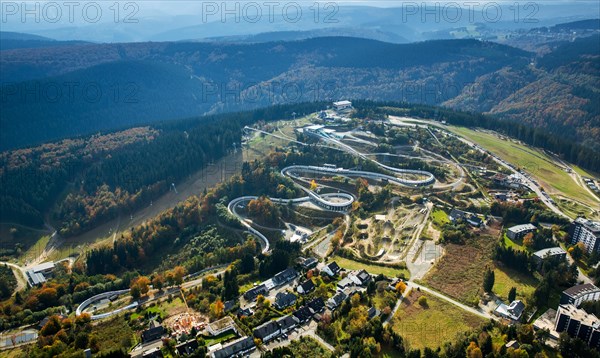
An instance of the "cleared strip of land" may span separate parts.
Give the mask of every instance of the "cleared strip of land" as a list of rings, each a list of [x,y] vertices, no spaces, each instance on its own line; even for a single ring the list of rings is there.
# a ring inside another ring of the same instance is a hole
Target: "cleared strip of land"
[[[593,196],[586,190],[577,184],[573,178],[565,171],[548,155],[536,149],[531,148],[510,139],[500,138],[492,133],[479,131],[463,127],[448,126],[448,129],[476,143],[495,154],[504,160],[530,173],[542,184],[544,188],[550,192],[555,192],[593,206],[598,206],[599,200]]]

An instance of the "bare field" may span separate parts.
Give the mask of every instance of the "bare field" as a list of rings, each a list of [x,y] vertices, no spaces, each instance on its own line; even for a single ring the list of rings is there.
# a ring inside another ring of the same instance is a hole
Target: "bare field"
[[[475,305],[478,301],[478,297],[482,290],[481,286],[483,281],[484,268],[489,265],[492,268],[492,255],[496,240],[495,236],[485,235],[477,236],[463,244],[448,244],[444,246],[445,253],[425,277],[423,280],[427,285],[452,297],[464,303]]]

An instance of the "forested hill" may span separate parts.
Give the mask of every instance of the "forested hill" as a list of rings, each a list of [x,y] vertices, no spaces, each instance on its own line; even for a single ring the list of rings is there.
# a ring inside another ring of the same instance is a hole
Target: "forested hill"
[[[137,127],[119,131],[63,140],[29,148],[0,153],[0,222],[14,222],[41,228],[45,214],[51,212],[50,216],[63,236],[77,235],[121,214],[128,215],[169,190],[171,183],[176,183],[225,155],[233,149],[234,142],[239,147],[243,127],[260,120],[271,120],[291,117],[293,113],[309,113],[324,107],[325,103],[312,103],[286,106],[276,106],[251,112],[233,113],[157,123],[151,126]],[[67,188],[65,195],[60,195]]]
[[[512,120],[527,124],[534,128],[541,128],[565,138],[579,142],[585,146],[600,150],[600,34],[570,42],[557,44],[550,53],[535,59],[531,65],[520,67],[509,67],[477,78],[473,85],[454,98],[447,101],[443,105],[455,108],[480,112],[488,112],[500,118]]]
[[[394,44],[355,38],[326,37],[300,41],[247,44],[198,43],[148,43],[85,45],[3,51],[0,61],[4,84],[3,107],[0,119],[3,130],[0,134],[0,149],[19,147],[56,139],[155,121],[228,111],[244,110],[282,103],[338,99],[343,97],[400,100],[436,104],[453,97],[476,78],[508,66],[521,67],[528,63],[530,55],[523,51],[502,45],[472,40],[451,40],[404,44]]]
[[[178,118],[267,107],[276,104],[321,100],[358,99],[399,101],[444,106],[462,110],[491,113],[498,117],[519,121],[595,148],[600,147],[600,66],[599,39],[597,35],[567,43],[553,45],[543,57],[504,45],[473,40],[444,40],[405,44],[394,44],[365,39],[342,37],[325,37],[296,41],[282,41],[250,44],[179,42],[108,44],[84,44],[43,48],[33,48],[2,51],[0,66],[3,81],[0,144],[0,150],[31,145],[57,139]]]
[[[48,213],[63,236],[78,235],[119,215],[129,215],[169,190],[171,183],[177,183],[209,163],[226,155],[233,147],[234,142],[239,147],[242,128],[258,121],[267,121],[292,117],[292,113],[310,113],[325,107],[326,101],[277,106],[246,112],[216,115],[155,123],[151,125],[63,140],[29,148],[0,152],[0,222],[15,222],[31,226],[42,226],[44,217]],[[452,124],[496,130],[530,144],[550,150],[573,163],[594,171],[600,170],[600,156],[597,151],[588,150],[579,144],[541,129],[533,129],[519,122],[498,120],[490,116],[454,111],[446,108],[391,102],[359,101],[353,103],[361,114],[386,113],[445,120]]]

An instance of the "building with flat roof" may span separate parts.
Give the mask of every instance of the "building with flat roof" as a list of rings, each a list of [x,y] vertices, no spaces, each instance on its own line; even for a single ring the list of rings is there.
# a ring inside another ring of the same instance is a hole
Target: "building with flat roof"
[[[340,290],[342,290],[346,288],[354,285],[354,282],[348,277],[346,277],[342,279],[337,283],[337,288]]]
[[[223,318],[214,322],[210,323],[206,326],[206,331],[212,336],[217,336],[228,331],[232,330],[237,333],[235,323],[231,317],[227,316]]]
[[[533,253],[533,256],[537,257],[539,259],[544,259],[557,256],[560,257],[564,257],[566,256],[566,252],[560,247],[553,247],[549,248],[543,249],[537,251]]]
[[[588,220],[582,217],[578,217],[572,224],[569,230],[569,234],[571,237],[571,244],[575,244],[582,242],[585,246],[588,252],[589,253],[596,252],[600,252],[600,222]]]
[[[358,271],[352,273],[347,276],[355,285],[360,286],[366,286],[369,282],[371,279],[371,275],[363,269],[363,270]]]
[[[30,286],[36,286],[45,283],[47,279],[52,273],[56,265],[52,262],[47,262],[39,265],[35,266],[30,269],[26,271],[27,280]]]
[[[548,248],[540,250],[534,252],[532,256],[533,261],[537,266],[539,270],[545,260],[559,262],[566,259],[566,252],[560,247],[551,247],[553,248]]]
[[[334,109],[338,111],[350,109],[352,108],[352,102],[351,102],[347,100],[340,100],[342,101],[333,102],[333,105]]]
[[[525,236],[527,234],[536,230],[536,226],[533,226],[535,225],[528,223],[530,224],[526,224],[518,225],[508,228],[508,229],[506,234],[509,239],[514,240],[519,240]]]
[[[554,329],[557,332],[565,332],[570,336],[580,338],[590,346],[596,348],[600,348],[600,321],[594,314],[589,314],[582,309],[579,309],[573,305],[560,305],[558,308]]]
[[[588,301],[595,301],[600,300],[600,289],[594,285],[589,283],[585,284],[574,286],[563,291],[561,295],[560,304],[569,304],[573,305],[577,307],[583,302]]]

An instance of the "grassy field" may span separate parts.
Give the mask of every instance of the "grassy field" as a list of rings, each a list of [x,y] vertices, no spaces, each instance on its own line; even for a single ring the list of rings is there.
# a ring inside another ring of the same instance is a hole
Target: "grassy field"
[[[367,264],[355,261],[345,258],[338,256],[334,256],[332,259],[337,262],[339,266],[345,269],[350,270],[358,270],[363,269],[370,273],[375,275],[382,274],[388,277],[397,277],[400,275],[404,275],[404,277],[408,279],[410,275],[409,271],[405,269],[400,269],[391,267],[387,267],[371,264]]]
[[[243,150],[244,157],[244,161],[250,161],[263,159],[266,155],[272,151],[274,151],[277,147],[281,148],[286,146],[290,142],[276,137],[265,135],[261,133],[256,135],[247,142],[247,147]],[[281,135],[281,133],[273,133],[277,135]]]
[[[599,173],[593,174],[583,169],[578,166],[574,165],[572,165],[573,170],[578,174],[581,176],[586,177],[591,177],[589,178],[596,177],[596,178],[600,177],[600,175]]]
[[[440,299],[434,296],[425,294],[427,301],[427,306],[423,307],[417,303],[417,299],[425,293],[413,291],[409,297],[404,301],[394,317],[392,322],[394,330],[407,340],[411,348],[417,348],[421,349],[427,347],[434,349],[441,346],[445,342],[454,340],[456,335],[470,330],[483,324],[485,320],[477,316],[467,312],[454,305]]]
[[[444,211],[440,209],[434,209],[431,214],[431,217],[434,224],[437,228],[441,228],[444,224],[449,223],[449,221],[448,214]]]
[[[272,151],[277,147],[281,148],[288,145],[289,141],[272,136],[268,136],[262,133],[253,135],[251,139],[247,143],[246,147],[243,152],[244,157],[244,161],[251,161],[257,159],[263,159],[265,155]],[[294,127],[305,125],[310,123],[309,116],[300,118],[295,121],[283,120],[272,123],[272,125],[277,127],[280,129],[274,130],[272,134],[280,137],[284,137],[286,136],[295,139]]]
[[[536,250],[526,248],[526,247],[522,245],[522,241],[514,241],[509,238],[504,233],[503,237],[505,246],[508,247],[515,249],[513,250],[526,251],[533,252]]]
[[[517,291],[517,299],[523,299],[530,295],[535,291],[538,281],[535,277],[523,274],[511,269],[505,268],[497,268],[495,270],[495,283],[493,289],[494,293],[506,301],[511,287],[516,287]]]
[[[450,130],[478,144],[497,155],[508,162],[529,172],[541,183],[546,190],[553,190],[561,193],[566,196],[579,200],[590,205],[598,205],[598,200],[592,197],[586,190],[581,187],[563,170],[559,166],[555,165],[553,160],[547,155],[537,150],[509,140],[502,140],[490,133],[477,131],[462,127],[448,126]]]
[[[30,261],[36,258],[43,252],[47,245],[50,240],[50,235],[45,235],[40,238],[37,242],[21,255],[19,259],[20,262],[25,263]]]
[[[483,280],[484,268],[489,265],[492,265],[492,254],[496,239],[490,236],[482,235],[474,238],[462,245],[454,244],[449,244],[445,246],[445,252],[442,257],[428,273],[423,280],[425,284],[454,298],[464,303],[473,305],[477,303]]]
[[[139,313],[135,313],[131,314],[130,319],[132,321],[139,318],[144,316],[147,311],[153,315],[158,315],[163,319],[181,311],[185,308],[185,305],[181,297],[182,296],[175,296],[171,302],[169,302],[166,300],[162,301],[156,305],[147,307],[143,311]]]
[[[214,337],[206,338],[205,337],[205,342],[207,346],[210,346],[219,343],[228,341],[233,339],[237,337],[238,336],[234,332],[228,331]]]

